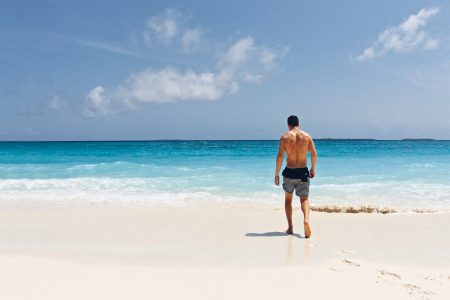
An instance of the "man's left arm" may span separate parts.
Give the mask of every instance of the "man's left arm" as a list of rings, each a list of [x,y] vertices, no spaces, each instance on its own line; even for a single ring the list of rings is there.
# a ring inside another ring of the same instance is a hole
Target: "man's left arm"
[[[280,138],[279,146],[276,161],[276,168],[275,177],[274,181],[276,186],[279,186],[279,182],[280,182],[279,178],[279,174],[284,158],[285,147],[284,146],[283,140],[284,139]]]

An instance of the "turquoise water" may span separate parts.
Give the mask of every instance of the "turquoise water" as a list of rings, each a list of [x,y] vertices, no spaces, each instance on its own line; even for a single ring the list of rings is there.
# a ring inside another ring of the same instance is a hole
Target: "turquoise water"
[[[127,202],[142,202],[152,204],[187,205],[191,203],[222,202],[283,203],[282,188],[272,185],[278,141],[150,141],[144,142],[0,142],[0,201],[73,201],[96,202],[112,201]],[[387,141],[317,140],[318,162],[316,177],[312,180],[310,196],[313,205],[370,205],[405,209],[428,208],[443,210],[450,210],[450,141]]]

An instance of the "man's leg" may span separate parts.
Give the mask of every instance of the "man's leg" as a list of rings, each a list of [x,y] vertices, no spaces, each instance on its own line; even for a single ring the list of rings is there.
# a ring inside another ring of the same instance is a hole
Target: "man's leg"
[[[288,228],[286,231],[287,234],[293,234],[292,214],[292,202],[293,194],[291,193],[285,192],[285,210],[286,216],[288,223]]]
[[[305,237],[308,238],[311,236],[311,230],[309,224],[309,212],[310,208],[309,201],[307,196],[302,196],[300,197],[301,205],[301,209],[303,213],[304,217],[304,223]]]

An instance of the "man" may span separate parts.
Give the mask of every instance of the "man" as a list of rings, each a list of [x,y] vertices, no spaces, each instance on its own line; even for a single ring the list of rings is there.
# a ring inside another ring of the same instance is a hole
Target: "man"
[[[275,185],[279,186],[280,181],[279,174],[284,158],[284,152],[287,152],[286,167],[282,172],[283,178],[283,189],[285,192],[285,210],[288,223],[288,228],[285,233],[293,235],[292,212],[292,205],[293,191],[295,190],[296,195],[300,197],[302,211],[304,218],[304,229],[305,237],[308,238],[311,236],[311,229],[309,223],[309,203],[308,199],[309,193],[310,178],[314,178],[317,155],[313,140],[310,135],[299,128],[299,120],[297,116],[292,115],[287,118],[288,130],[280,139],[278,153],[276,161]],[[307,154],[309,150],[311,157],[311,170],[307,169]]]

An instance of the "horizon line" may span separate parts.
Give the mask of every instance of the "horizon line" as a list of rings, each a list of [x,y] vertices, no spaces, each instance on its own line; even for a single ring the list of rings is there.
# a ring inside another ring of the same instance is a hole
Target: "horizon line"
[[[25,143],[29,142],[32,143],[36,143],[43,142],[41,143],[62,142],[162,142],[170,142],[197,141],[278,141],[278,139],[128,139],[130,140],[122,139],[113,139],[109,140],[0,140],[0,143],[9,143],[16,142],[21,143],[21,142]],[[390,139],[363,138],[315,138],[312,140],[327,141],[336,141],[340,140],[355,141],[450,141],[450,139],[421,138],[412,138]]]

